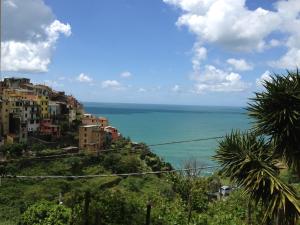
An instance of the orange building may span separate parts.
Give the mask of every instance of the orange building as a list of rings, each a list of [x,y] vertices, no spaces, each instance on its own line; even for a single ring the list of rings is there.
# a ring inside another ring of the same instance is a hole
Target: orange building
[[[117,140],[120,136],[120,134],[117,129],[117,128],[110,126],[106,126],[104,129],[104,131],[110,135],[112,141],[113,141]]]
[[[104,144],[104,139],[105,137],[104,130],[101,126],[97,125],[85,125],[79,127],[79,147],[80,149],[84,149],[90,151],[94,151],[102,149]]]
[[[84,114],[82,120],[82,124],[85,125],[98,125],[102,127],[104,127],[108,126],[108,119],[104,117],[100,117],[98,118],[90,114]]]
[[[57,125],[52,124],[51,120],[49,119],[45,119],[40,121],[40,126],[39,130],[41,134],[46,135],[51,135],[55,137],[60,137],[60,127]]]

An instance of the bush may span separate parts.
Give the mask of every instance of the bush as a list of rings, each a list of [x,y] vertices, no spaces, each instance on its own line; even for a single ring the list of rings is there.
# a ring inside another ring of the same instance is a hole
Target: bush
[[[27,145],[24,143],[17,143],[13,144],[8,144],[1,147],[1,151],[5,156],[18,157],[22,156],[23,151],[26,151],[27,149]]]
[[[69,223],[70,222],[71,214],[71,210],[62,205],[57,205],[50,202],[44,201],[35,204],[29,207],[22,215],[21,224],[26,225],[43,225],[47,224],[52,225],[64,225]]]

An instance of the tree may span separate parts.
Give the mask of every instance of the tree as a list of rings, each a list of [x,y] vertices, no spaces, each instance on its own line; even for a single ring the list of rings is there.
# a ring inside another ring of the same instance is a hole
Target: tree
[[[279,172],[272,157],[272,150],[269,144],[265,142],[263,138],[259,137],[252,133],[241,133],[237,131],[226,136],[220,143],[214,158],[220,163],[222,168],[221,171],[225,176],[229,177],[231,181],[244,188],[246,194],[249,194],[250,197],[256,205],[261,204],[264,211],[263,223],[270,220],[277,221],[277,225],[295,225],[300,214],[299,197],[293,187],[284,183],[279,177]]]
[[[274,157],[279,159],[285,161],[290,168],[297,172],[297,173],[300,178],[300,100],[300,73],[298,69],[294,72],[287,71],[287,75],[283,76],[275,74],[270,81],[265,81],[263,85],[265,89],[263,92],[254,94],[257,95],[252,100],[248,107],[249,115],[255,119],[254,128],[255,132],[259,135],[266,135],[270,137],[270,142],[274,142]]]
[[[190,224],[192,219],[192,215],[193,211],[199,213],[203,212],[207,210],[208,204],[208,183],[207,179],[199,177],[201,173],[200,167],[197,161],[193,160],[189,160],[184,163],[184,167],[185,171],[180,172],[182,173],[168,175],[173,184],[173,188],[175,192],[179,193],[183,201],[185,202],[187,210],[187,219],[186,224]]]

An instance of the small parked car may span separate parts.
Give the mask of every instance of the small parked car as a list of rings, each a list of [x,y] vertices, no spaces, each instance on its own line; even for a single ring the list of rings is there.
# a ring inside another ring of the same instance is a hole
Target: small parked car
[[[222,186],[219,191],[220,194],[224,196],[229,195],[232,190],[231,187],[227,186]]]

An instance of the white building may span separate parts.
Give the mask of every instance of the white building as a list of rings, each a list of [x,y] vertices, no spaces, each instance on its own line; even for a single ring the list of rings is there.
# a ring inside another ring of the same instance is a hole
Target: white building
[[[48,109],[50,117],[54,117],[59,115],[61,114],[60,105],[58,102],[50,101],[49,101],[48,105]]]
[[[31,100],[27,100],[29,101],[24,101],[24,105],[22,115],[22,120],[27,122],[27,128],[28,132],[37,132],[39,128],[40,124],[39,125],[38,110],[38,106],[36,102]]]

